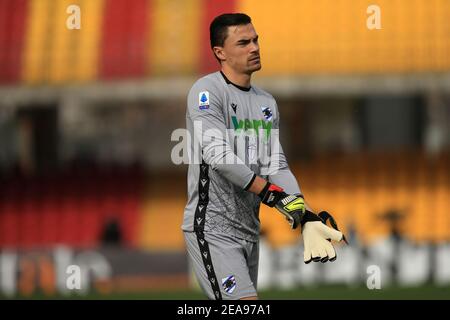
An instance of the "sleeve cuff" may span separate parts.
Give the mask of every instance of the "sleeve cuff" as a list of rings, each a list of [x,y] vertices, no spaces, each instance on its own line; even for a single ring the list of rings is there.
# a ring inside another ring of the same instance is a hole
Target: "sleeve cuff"
[[[256,175],[254,172],[253,176],[249,182],[244,188],[245,191],[248,191],[249,187],[250,188],[254,181],[256,177]]]

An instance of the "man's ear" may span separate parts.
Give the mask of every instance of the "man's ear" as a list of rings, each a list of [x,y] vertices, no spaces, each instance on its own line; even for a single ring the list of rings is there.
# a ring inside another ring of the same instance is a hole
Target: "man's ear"
[[[226,56],[224,51],[223,48],[224,47],[216,46],[214,48],[213,46],[213,51],[216,57],[221,61],[226,60]]]

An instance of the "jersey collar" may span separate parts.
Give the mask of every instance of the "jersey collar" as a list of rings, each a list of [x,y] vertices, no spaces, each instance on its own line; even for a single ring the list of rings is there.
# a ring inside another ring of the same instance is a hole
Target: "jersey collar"
[[[227,84],[231,84],[240,90],[247,92],[250,91],[251,87],[251,86],[247,88],[247,87],[240,86],[230,81],[221,70],[220,72]]]

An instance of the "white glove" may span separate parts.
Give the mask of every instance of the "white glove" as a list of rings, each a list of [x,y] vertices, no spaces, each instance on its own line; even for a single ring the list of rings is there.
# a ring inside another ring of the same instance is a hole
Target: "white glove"
[[[311,212],[307,211],[304,218],[307,221],[303,224],[302,231],[304,246],[304,262],[307,264],[312,261],[317,262],[319,261],[323,263],[336,260],[336,252],[330,240],[347,242],[344,235],[338,230],[337,225],[331,215],[324,211],[316,215]],[[333,228],[327,226],[326,223],[329,219]]]

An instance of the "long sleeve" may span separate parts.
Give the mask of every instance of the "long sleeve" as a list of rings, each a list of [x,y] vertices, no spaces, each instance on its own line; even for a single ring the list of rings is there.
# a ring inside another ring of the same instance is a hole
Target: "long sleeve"
[[[290,169],[285,155],[282,147],[280,143],[277,149],[277,153],[272,154],[272,158],[276,162],[271,165],[277,170],[274,170],[274,173],[268,176],[269,182],[273,183],[283,188],[286,193],[291,194],[302,194],[298,183],[295,177],[292,173]],[[273,124],[274,130],[279,130],[279,124],[280,120],[279,116],[279,112],[275,112],[278,115]]]
[[[283,188],[286,193],[291,194],[302,194],[298,183],[295,177],[288,166],[284,153],[280,157],[280,166],[274,175],[269,175],[269,181]]]

